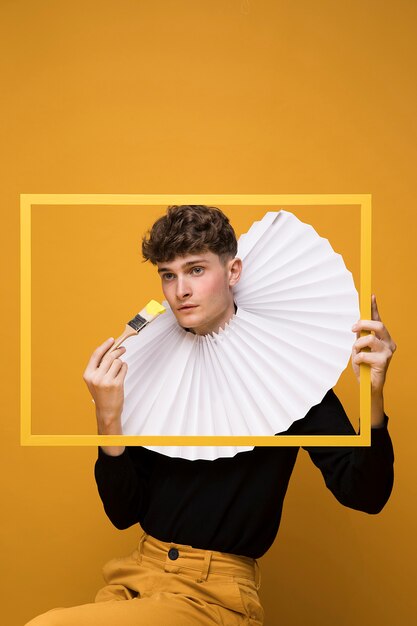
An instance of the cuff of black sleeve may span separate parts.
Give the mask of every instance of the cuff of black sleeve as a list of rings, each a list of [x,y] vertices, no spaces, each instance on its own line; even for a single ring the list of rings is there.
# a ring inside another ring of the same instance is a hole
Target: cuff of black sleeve
[[[388,423],[389,419],[387,415],[384,412],[384,421],[382,425],[378,427],[372,427],[371,425],[371,439],[373,440],[377,440],[381,437],[385,437],[388,429]],[[359,422],[359,427],[358,434],[359,436],[361,430],[360,425],[360,419]]]
[[[98,447],[98,460],[103,463],[113,464],[122,463],[126,463],[129,457],[126,446],[122,454],[114,456],[106,454],[101,447]]]
[[[388,423],[389,419],[388,417],[384,412],[384,421],[382,425],[378,427],[371,427],[371,442],[379,441],[380,440],[384,438],[386,438],[388,430]]]

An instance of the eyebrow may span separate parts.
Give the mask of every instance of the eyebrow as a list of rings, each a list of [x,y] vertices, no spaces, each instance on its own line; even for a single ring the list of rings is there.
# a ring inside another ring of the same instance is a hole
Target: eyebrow
[[[198,265],[205,264],[209,263],[209,261],[205,259],[195,259],[182,264],[181,268],[184,269],[190,266],[198,264]],[[158,269],[158,273],[165,272],[172,272],[172,269],[163,267],[165,268],[160,268]]]

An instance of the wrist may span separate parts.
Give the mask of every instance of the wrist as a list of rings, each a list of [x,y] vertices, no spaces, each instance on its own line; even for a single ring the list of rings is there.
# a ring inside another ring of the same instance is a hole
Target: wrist
[[[123,434],[120,421],[120,417],[105,424],[101,423],[98,419],[97,427],[97,431],[99,435],[121,435]],[[104,453],[108,456],[117,456],[122,455],[125,449],[125,446],[100,446]]]
[[[104,418],[97,413],[97,431],[99,435],[121,435],[123,434],[121,426],[121,422],[120,417],[108,417]]]
[[[383,427],[385,422],[384,409],[384,401],[382,389],[377,391],[372,391],[371,398],[371,428],[379,428]]]

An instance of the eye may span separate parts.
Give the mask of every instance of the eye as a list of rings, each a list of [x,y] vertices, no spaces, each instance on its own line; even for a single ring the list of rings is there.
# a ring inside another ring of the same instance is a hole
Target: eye
[[[175,275],[172,273],[168,273],[168,272],[164,274],[163,273],[162,278],[165,280],[171,280],[171,278]]]
[[[203,273],[204,269],[205,268],[199,267],[196,267],[192,268],[191,272],[195,274],[195,275],[199,275]]]

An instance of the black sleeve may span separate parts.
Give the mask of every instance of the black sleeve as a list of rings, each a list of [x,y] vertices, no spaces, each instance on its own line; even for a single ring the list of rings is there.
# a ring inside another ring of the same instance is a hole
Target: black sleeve
[[[98,455],[94,469],[94,473],[98,491],[106,513],[113,525],[120,530],[126,529],[140,521],[142,511],[147,495],[147,484],[145,467],[142,473],[138,462],[137,453],[133,453],[127,446],[121,456],[108,456],[99,446]]]
[[[371,445],[356,447],[333,447],[303,446],[316,466],[320,469],[326,485],[340,503],[347,507],[375,515],[380,512],[388,500],[392,490],[394,478],[394,455],[392,443],[387,427],[389,418],[384,413],[384,425],[379,428],[371,428]],[[312,407],[304,418],[293,423],[285,434],[320,434],[351,435],[356,433],[340,401],[332,389],[327,392],[321,403]]]

